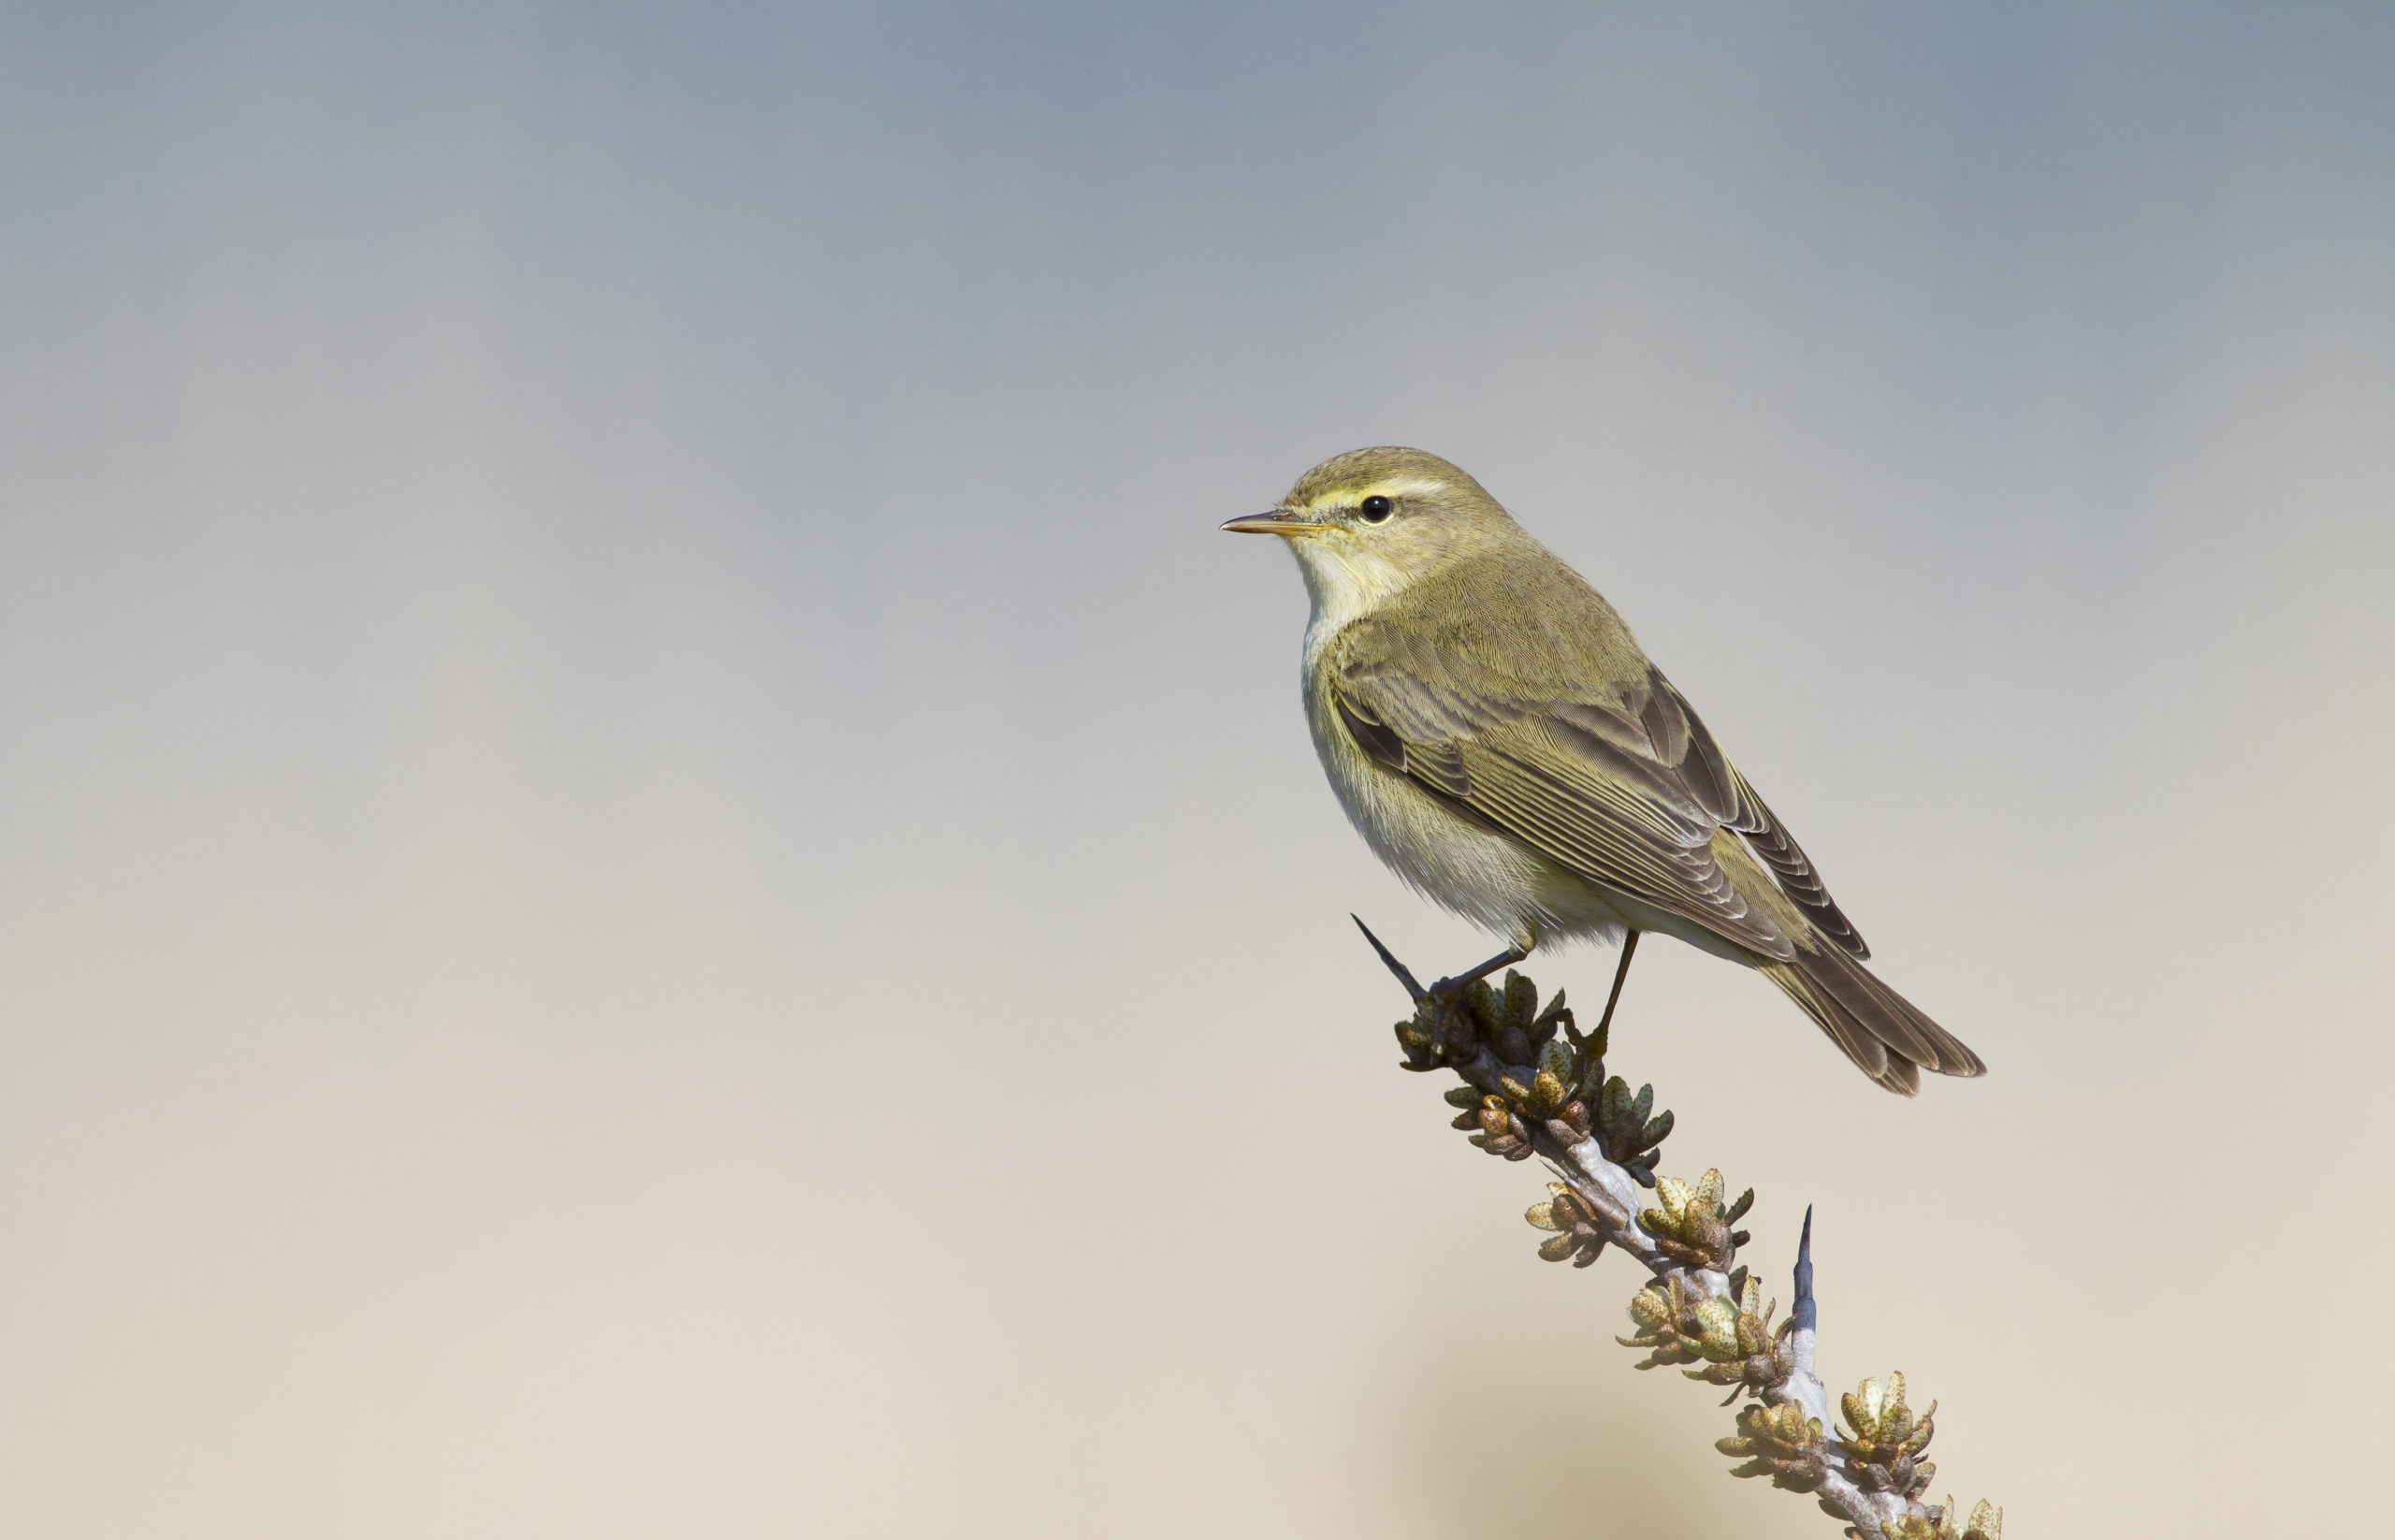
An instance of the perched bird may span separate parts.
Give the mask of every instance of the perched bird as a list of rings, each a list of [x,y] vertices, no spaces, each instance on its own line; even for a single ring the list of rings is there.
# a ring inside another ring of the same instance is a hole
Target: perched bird
[[[1511,940],[1506,952],[1434,988],[1453,988],[1522,958],[1544,939],[1589,937],[1623,941],[1622,972],[1641,932],[1657,931],[1756,969],[1794,1000],[1869,1078],[1900,1095],[1917,1091],[1920,1068],[1964,1077],[1983,1072],[1981,1059],[1864,967],[1868,950],[1794,839],[1723,753],[1690,705],[1649,661],[1614,608],[1460,469],[1419,449],[1377,446],[1339,456],[1304,473],[1277,508],[1221,528],[1285,537],[1312,598],[1302,664],[1304,705],[1318,755],[1348,816],[1378,855],[1418,891]]]

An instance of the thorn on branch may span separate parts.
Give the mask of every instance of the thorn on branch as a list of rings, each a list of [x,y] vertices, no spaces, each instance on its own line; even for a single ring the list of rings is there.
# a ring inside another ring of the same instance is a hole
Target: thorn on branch
[[[1399,961],[1357,916],[1350,915],[1380,958],[1408,992],[1409,997],[1418,1003],[1426,997],[1426,993],[1404,965]]]

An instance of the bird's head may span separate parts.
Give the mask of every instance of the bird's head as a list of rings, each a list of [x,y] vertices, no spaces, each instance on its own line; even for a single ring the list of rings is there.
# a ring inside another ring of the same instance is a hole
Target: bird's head
[[[1510,516],[1466,472],[1438,457],[1414,448],[1386,446],[1354,450],[1326,461],[1303,474],[1277,506],[1259,516],[1231,519],[1220,527],[1227,531],[1274,534],[1287,538],[1319,609],[1346,614],[1361,613],[1451,562],[1520,536]]]

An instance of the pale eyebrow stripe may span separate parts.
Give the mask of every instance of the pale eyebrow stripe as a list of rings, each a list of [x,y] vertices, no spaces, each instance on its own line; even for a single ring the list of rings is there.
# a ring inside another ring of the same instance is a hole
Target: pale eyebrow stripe
[[[1434,478],[1416,476],[1398,476],[1385,478],[1362,487],[1320,494],[1304,505],[1309,512],[1326,505],[1357,501],[1373,495],[1398,497],[1438,494],[1449,490],[1448,484]]]

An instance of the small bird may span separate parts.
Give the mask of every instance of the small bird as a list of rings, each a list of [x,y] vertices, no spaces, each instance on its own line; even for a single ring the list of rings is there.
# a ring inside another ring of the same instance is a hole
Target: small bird
[[[1275,509],[1223,524],[1224,530],[1285,537],[1312,600],[1301,670],[1306,714],[1321,763],[1348,816],[1380,858],[1425,895],[1509,938],[1505,952],[1432,988],[1449,991],[1526,957],[1542,940],[1584,937],[1622,941],[1615,998],[1640,934],[1658,931],[1760,971],[1807,1012],[1865,1075],[1893,1093],[1914,1094],[1922,1068],[1960,1077],[1983,1073],[1981,1059],[1863,966],[1869,951],[1794,839],[1724,754],[1686,700],[1648,660],[1615,609],[1460,469],[1420,449],[1377,446],[1337,456],[1305,473]]]

